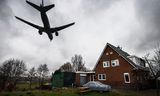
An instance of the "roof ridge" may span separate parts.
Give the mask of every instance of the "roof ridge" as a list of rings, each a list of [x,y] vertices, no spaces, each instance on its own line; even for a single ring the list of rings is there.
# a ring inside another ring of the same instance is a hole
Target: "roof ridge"
[[[120,48],[118,47],[120,46],[117,47],[109,43],[106,43],[109,45],[115,49],[116,49],[123,52],[128,55],[130,56],[130,54]]]

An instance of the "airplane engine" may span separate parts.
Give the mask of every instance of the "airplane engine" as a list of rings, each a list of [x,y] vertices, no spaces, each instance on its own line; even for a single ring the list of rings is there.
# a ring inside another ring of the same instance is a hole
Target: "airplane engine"
[[[40,31],[38,31],[40,35],[42,35],[42,31],[38,30]]]
[[[58,36],[60,34],[57,32],[55,32],[55,35]]]

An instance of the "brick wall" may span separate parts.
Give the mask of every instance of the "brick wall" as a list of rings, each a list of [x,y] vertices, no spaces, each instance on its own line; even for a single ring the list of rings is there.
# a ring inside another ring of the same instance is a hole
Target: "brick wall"
[[[118,53],[108,46],[104,51],[104,52],[101,57],[95,69],[96,75],[96,80],[106,84],[112,85],[110,86],[115,87],[120,87],[129,86],[133,84],[131,83],[135,83],[133,76],[132,69],[133,71],[133,66],[128,63],[125,59],[118,54]],[[124,80],[124,73],[129,73],[130,77],[130,85],[129,83],[125,83]],[[111,65],[111,60],[114,60],[117,59],[119,60],[119,66],[113,67]],[[98,74],[106,74],[106,80],[98,80]],[[103,61],[109,61],[110,63],[110,67],[104,68],[103,67]],[[108,53],[108,55],[105,54]],[[110,53],[111,51],[111,55]]]

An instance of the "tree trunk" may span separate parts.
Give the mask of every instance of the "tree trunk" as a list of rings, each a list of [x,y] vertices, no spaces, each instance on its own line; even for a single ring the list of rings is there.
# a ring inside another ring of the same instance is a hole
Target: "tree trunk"
[[[156,80],[156,92],[157,96],[159,96],[159,82],[157,78]]]
[[[31,86],[32,80],[30,80],[29,88],[31,91]]]

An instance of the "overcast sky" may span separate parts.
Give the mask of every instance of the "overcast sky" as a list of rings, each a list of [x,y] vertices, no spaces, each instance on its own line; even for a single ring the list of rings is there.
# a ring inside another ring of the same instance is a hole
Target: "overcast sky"
[[[51,71],[58,69],[61,65],[70,60],[74,54],[81,54],[86,62],[86,66],[91,69],[93,68],[107,42],[112,44],[116,46],[120,45],[123,49],[125,51],[132,55],[136,55],[142,57],[147,53],[152,51],[160,40],[160,0],[44,0],[45,5],[53,4],[54,2],[55,7],[48,11],[47,14],[49,18],[52,27],[64,25],[69,23],[76,22],[76,24],[70,27],[59,32],[60,36],[53,38],[51,43],[46,34],[40,35],[38,34],[38,30],[26,24],[15,19],[15,15],[20,17],[33,23],[38,25],[42,25],[41,18],[39,12],[26,3],[25,0],[0,0],[0,63],[10,58],[16,58],[24,60],[29,68],[35,66],[46,63]],[[41,2],[41,0],[28,0],[39,5]]]

